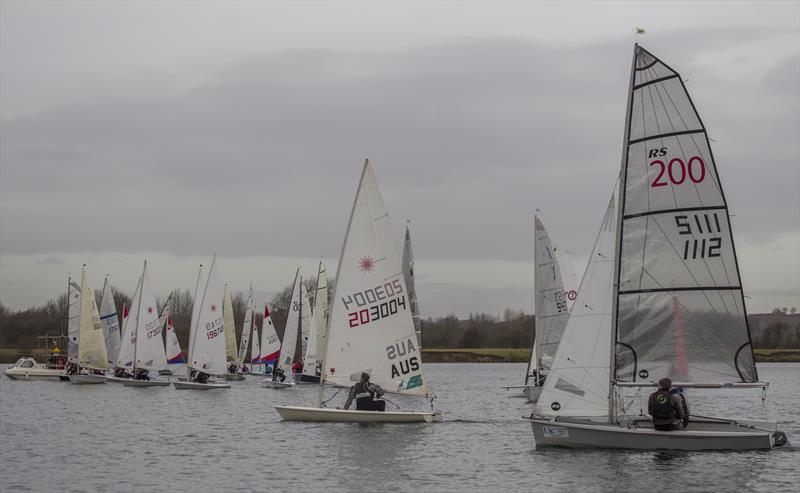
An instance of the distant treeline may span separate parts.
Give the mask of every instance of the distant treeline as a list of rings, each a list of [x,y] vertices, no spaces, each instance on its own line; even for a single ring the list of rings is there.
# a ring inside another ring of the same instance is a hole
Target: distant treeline
[[[534,321],[534,316],[507,308],[501,317],[482,313],[475,313],[464,319],[452,315],[422,319],[422,343],[424,348],[444,349],[455,348],[528,348],[531,344]],[[40,346],[37,336],[66,334],[67,302],[65,293],[41,306],[19,311],[11,311],[0,303],[0,348],[11,349],[34,349]],[[775,349],[800,349],[800,314],[777,311],[770,314],[757,314],[749,316],[754,348]],[[173,294],[171,316],[184,352],[188,347],[189,327],[193,302],[191,293],[187,290],[175,290]],[[278,335],[282,338],[293,286],[287,286],[272,298],[269,308]],[[240,338],[247,300],[245,293],[237,292],[231,296],[238,342]],[[121,318],[123,304],[130,306],[131,297],[113,287],[117,312]],[[305,284],[313,305],[314,279],[308,279]],[[263,318],[263,306],[256,306],[256,323],[259,328]],[[157,304],[160,311],[166,299],[159,298]],[[99,306],[101,293],[98,289],[95,294]]]

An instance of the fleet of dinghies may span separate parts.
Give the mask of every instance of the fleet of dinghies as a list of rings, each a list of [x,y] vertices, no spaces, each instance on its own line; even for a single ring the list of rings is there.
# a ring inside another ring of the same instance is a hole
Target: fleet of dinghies
[[[786,437],[773,422],[690,415],[681,430],[659,431],[638,403],[666,376],[677,390],[766,388],[756,370],[727,205],[706,130],[678,72],[637,44],[634,49],[628,93],[621,167],[579,286],[569,256],[552,242],[538,213],[534,218],[534,323],[530,357],[524,384],[504,387],[522,391],[536,408],[529,418],[537,447],[703,450],[714,449],[767,449],[786,444]],[[232,381],[259,374],[266,388],[289,389],[302,382],[318,385],[314,404],[309,406],[279,405],[275,411],[286,421],[327,422],[433,422],[442,419],[423,370],[421,330],[410,228],[406,223],[402,255],[398,255],[388,213],[371,166],[365,161],[347,226],[331,298],[325,265],[320,260],[315,281],[307,291],[301,268],[297,267],[281,341],[265,304],[260,338],[251,283],[238,347],[230,290],[221,282],[216,255],[205,275],[201,264],[196,278],[186,359],[183,354],[171,318],[171,294],[159,314],[145,262],[130,306],[123,307],[121,330],[111,287],[106,276],[98,309],[84,266],[79,284],[69,277],[67,289],[67,365],[60,378],[76,384],[119,382],[128,387],[173,386],[183,390],[227,389]],[[429,400],[430,409],[379,411],[327,407],[343,388],[350,389],[364,373],[387,392]],[[30,367],[6,370],[10,378],[52,377],[52,370],[35,369],[31,358],[19,360]],[[186,376],[171,380],[172,373],[185,366]]]

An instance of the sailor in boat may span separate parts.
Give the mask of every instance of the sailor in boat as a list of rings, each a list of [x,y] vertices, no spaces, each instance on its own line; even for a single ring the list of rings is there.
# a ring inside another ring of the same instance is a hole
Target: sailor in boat
[[[79,373],[79,369],[78,365],[73,362],[69,362],[66,366],[65,369],[65,373],[68,375],[78,374]]]
[[[356,402],[356,409],[360,411],[385,411],[385,401],[380,399],[384,395],[384,391],[379,385],[369,383],[370,375],[365,372],[361,374],[361,380],[351,388],[348,398],[343,409],[349,409],[354,398]]]
[[[283,382],[286,380],[286,376],[282,368],[278,367],[273,371],[273,381],[278,381]]]
[[[231,362],[228,368],[228,373],[231,374],[236,374],[238,369],[236,363]]]
[[[114,377],[121,378],[133,378],[133,375],[124,368],[122,367],[116,367],[114,371]]]
[[[205,373],[201,372],[197,372],[195,378],[194,376],[194,381],[198,383],[204,384],[208,383],[209,375]]]
[[[648,412],[652,417],[654,429],[662,431],[671,431],[683,429],[688,423],[688,405],[684,396],[678,389],[672,389],[672,381],[668,378],[663,378],[658,382],[659,388],[650,395],[648,403]]]
[[[148,373],[149,375],[149,370],[142,368],[137,368],[134,370],[133,379],[136,380],[140,380],[149,381],[150,379]]]
[[[303,369],[303,362],[299,360],[293,363],[292,368],[292,373],[302,373]]]

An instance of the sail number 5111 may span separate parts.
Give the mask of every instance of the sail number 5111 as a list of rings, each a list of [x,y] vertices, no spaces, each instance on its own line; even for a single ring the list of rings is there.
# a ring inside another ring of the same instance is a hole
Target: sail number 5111
[[[655,188],[671,185],[680,185],[684,183],[687,178],[694,183],[699,183],[703,181],[706,175],[706,169],[705,164],[702,158],[698,156],[692,156],[686,164],[681,158],[675,157],[666,162],[660,159],[654,160],[649,163],[651,167],[657,166],[658,175],[651,183],[651,187]]]

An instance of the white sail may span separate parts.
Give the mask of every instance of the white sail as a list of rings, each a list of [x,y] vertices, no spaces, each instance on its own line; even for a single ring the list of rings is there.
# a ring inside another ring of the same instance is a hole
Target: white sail
[[[534,221],[535,241],[534,247],[535,271],[535,347],[526,380],[526,384],[536,369],[547,372],[551,365],[569,317],[568,303],[562,280],[560,267],[555,248],[540,218],[536,216]]]
[[[89,284],[87,272],[84,267],[82,274],[80,314],[79,359],[79,367],[103,370],[108,368],[108,361],[105,343],[99,312],[93,292]]]
[[[653,381],[665,376],[681,382],[756,382],[758,378],[753,357],[748,324],[726,200],[704,125],[678,73],[640,46],[636,46],[632,70],[623,162],[623,184],[621,204],[617,305],[615,324],[616,344],[616,381]]]
[[[208,277],[202,289],[202,294],[196,302],[197,306],[196,317],[191,328],[190,340],[192,341],[192,352],[189,366],[193,369],[207,374],[220,375],[227,373],[223,314],[222,305],[224,297],[224,289],[220,281],[215,257],[214,256],[209,272]]]
[[[235,363],[238,367],[238,353],[236,345],[236,341],[234,317],[232,303],[229,290],[227,285],[225,285],[224,290],[223,315],[224,323],[225,344],[226,358],[229,363]]]
[[[116,366],[120,368],[132,369],[134,366],[135,352],[135,348],[137,333],[136,329],[137,323],[135,315],[135,308],[141,295],[142,279],[140,275],[134,294],[131,307],[123,307],[123,322],[122,326],[120,347],[117,359]]]
[[[319,265],[314,306],[314,318],[317,332],[316,343],[316,361],[314,365],[316,376],[321,376],[325,358],[325,352],[327,345],[328,302],[328,290],[327,275],[326,268],[321,260]]]
[[[162,333],[162,326],[155,300],[150,284],[147,263],[145,262],[142,277],[141,289],[139,298],[131,303],[135,313],[131,319],[135,321],[136,340],[134,353],[135,357],[134,368],[139,368],[151,370],[160,370],[168,368]]]
[[[68,290],[67,294],[68,310],[68,360],[72,363],[78,364],[79,358],[80,317],[81,297],[81,287],[74,281],[70,277],[68,281]]]
[[[261,363],[268,365],[273,365],[277,360],[279,356],[281,348],[281,343],[274,326],[267,305],[265,305],[264,316],[262,326],[260,353]]]
[[[301,327],[308,327],[308,333],[305,350],[303,354],[303,367],[302,374],[308,376],[321,376],[316,372],[317,354],[317,332],[316,319],[313,315],[311,306],[305,286],[301,284]]]
[[[104,335],[107,352],[109,367],[113,367],[116,364],[120,345],[120,326],[113,295],[107,276],[104,283],[101,300],[100,309],[100,317]]]
[[[554,247],[556,255],[561,271],[561,276],[565,295],[567,303],[568,310],[571,311],[577,297],[577,293],[580,283],[580,279],[574,267],[572,255],[570,252],[555,245]]]
[[[253,322],[252,333],[252,344],[250,354],[250,363],[254,365],[261,364],[261,355],[260,350],[259,337],[257,328]]]
[[[182,365],[186,363],[172,320],[171,316],[168,316],[166,320],[166,347],[167,363],[170,365]]]
[[[281,347],[278,362],[278,366],[288,378],[292,373],[291,369],[293,364],[296,347],[300,317],[300,310],[301,306],[300,295],[300,287],[302,280],[299,267],[296,273],[291,299],[288,310],[284,332],[284,336]]]
[[[204,265],[200,264],[196,281],[196,286],[194,290],[192,312],[190,322],[190,333],[188,349],[188,361],[191,361],[193,350],[193,338],[191,334],[197,320],[198,312],[200,305],[198,298],[201,294],[200,290],[203,266]]]
[[[539,415],[555,415],[589,417],[608,416],[609,378],[612,332],[613,279],[614,275],[614,253],[616,233],[617,188],[608,206],[577,295],[576,303],[569,318],[536,408]]]
[[[238,360],[241,365],[247,362],[247,351],[251,335],[255,326],[254,322],[255,308],[253,297],[253,293],[252,284],[251,284],[247,302],[242,331],[239,347]],[[258,343],[254,342],[253,348],[257,351]],[[252,363],[252,353],[250,360]]]
[[[407,222],[406,226],[403,252],[402,257],[402,267],[405,281],[408,292],[408,296],[411,306],[411,310],[414,322],[415,329],[417,336],[417,342],[418,348],[421,348],[421,323],[415,284],[414,258],[409,226]]]
[[[383,387],[386,391],[425,396],[429,390],[422,371],[422,362],[405,281],[395,243],[389,217],[369,163],[366,160],[355,199],[339,263],[329,324],[324,381],[338,386],[352,386],[364,371],[371,375],[370,381]]]

